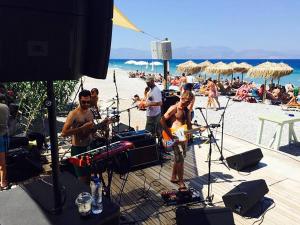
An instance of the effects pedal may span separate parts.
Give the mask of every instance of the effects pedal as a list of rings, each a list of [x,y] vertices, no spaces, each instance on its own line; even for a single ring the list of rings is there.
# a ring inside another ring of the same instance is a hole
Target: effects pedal
[[[200,194],[201,193],[191,188],[190,189],[177,191],[178,190],[174,190],[161,192],[161,196],[164,201],[167,205],[171,205],[184,204],[193,202],[197,202],[201,201]]]

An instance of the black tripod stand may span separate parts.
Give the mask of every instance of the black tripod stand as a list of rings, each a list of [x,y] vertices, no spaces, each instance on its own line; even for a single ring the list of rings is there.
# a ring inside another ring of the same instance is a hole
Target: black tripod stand
[[[221,130],[222,128],[221,133],[221,155],[220,160],[222,161],[224,160],[223,153],[223,146],[224,130],[224,118],[226,110],[228,106],[229,102],[231,98],[229,96],[225,106],[220,118],[219,125],[222,121]]]

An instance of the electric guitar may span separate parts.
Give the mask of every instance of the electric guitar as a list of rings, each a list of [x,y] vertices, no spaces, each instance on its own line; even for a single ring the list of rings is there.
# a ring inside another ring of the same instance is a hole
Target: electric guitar
[[[187,125],[185,124],[181,126],[176,128],[170,128],[172,135],[176,137],[174,140],[174,138],[169,136],[165,130],[162,131],[162,141],[163,145],[165,148],[169,148],[173,146],[176,143],[181,142],[187,142],[188,140],[187,135],[190,134],[191,134],[197,131],[203,131],[207,128],[203,127],[200,127],[188,130]]]

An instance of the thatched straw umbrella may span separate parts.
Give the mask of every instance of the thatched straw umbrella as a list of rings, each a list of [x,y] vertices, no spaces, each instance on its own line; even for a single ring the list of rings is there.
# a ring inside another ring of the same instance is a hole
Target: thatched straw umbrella
[[[233,74],[241,71],[242,68],[239,66],[241,65],[235,62],[232,62],[227,65],[230,66],[232,70],[231,83],[233,79]]]
[[[201,71],[201,67],[199,65],[192,61],[187,61],[187,62],[179,64],[178,66],[177,64],[177,71],[184,73],[191,74],[195,74]]]
[[[199,67],[200,65],[201,69],[200,71],[204,71],[207,67],[213,64],[214,63],[209,62],[211,61],[205,60],[207,61],[204,61],[198,64]],[[206,72],[205,75],[204,80],[206,80]]]
[[[242,83],[243,81],[243,77],[244,73],[247,73],[253,66],[245,62],[243,62],[239,64],[240,70],[239,72],[242,73]]]
[[[250,69],[247,74],[251,77],[257,78],[258,77],[263,77],[265,80],[265,91],[263,97],[263,103],[266,97],[266,83],[267,79],[279,79],[280,77],[288,75],[292,73],[293,72],[293,68],[292,68],[286,64],[282,63],[276,64],[278,63],[267,62],[260,64],[257,66]]]
[[[213,74],[217,74],[218,76],[218,80],[220,79],[220,75],[229,75],[233,73],[233,72],[232,68],[228,65],[222,62],[218,62],[218,63],[210,65],[211,66],[206,67],[205,72],[208,73]]]

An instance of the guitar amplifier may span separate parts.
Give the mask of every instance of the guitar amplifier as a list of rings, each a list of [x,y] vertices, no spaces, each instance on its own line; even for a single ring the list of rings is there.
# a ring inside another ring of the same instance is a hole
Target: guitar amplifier
[[[152,136],[150,132],[146,130],[140,130],[136,131],[133,131],[120,133],[115,136],[119,139],[119,140],[132,142],[134,144],[134,148],[128,151],[128,158],[130,167],[130,171],[131,170],[137,169],[142,167],[146,167],[150,165],[157,164],[161,161],[158,160],[160,159],[158,149],[159,151],[159,149],[156,143],[156,139]]]

